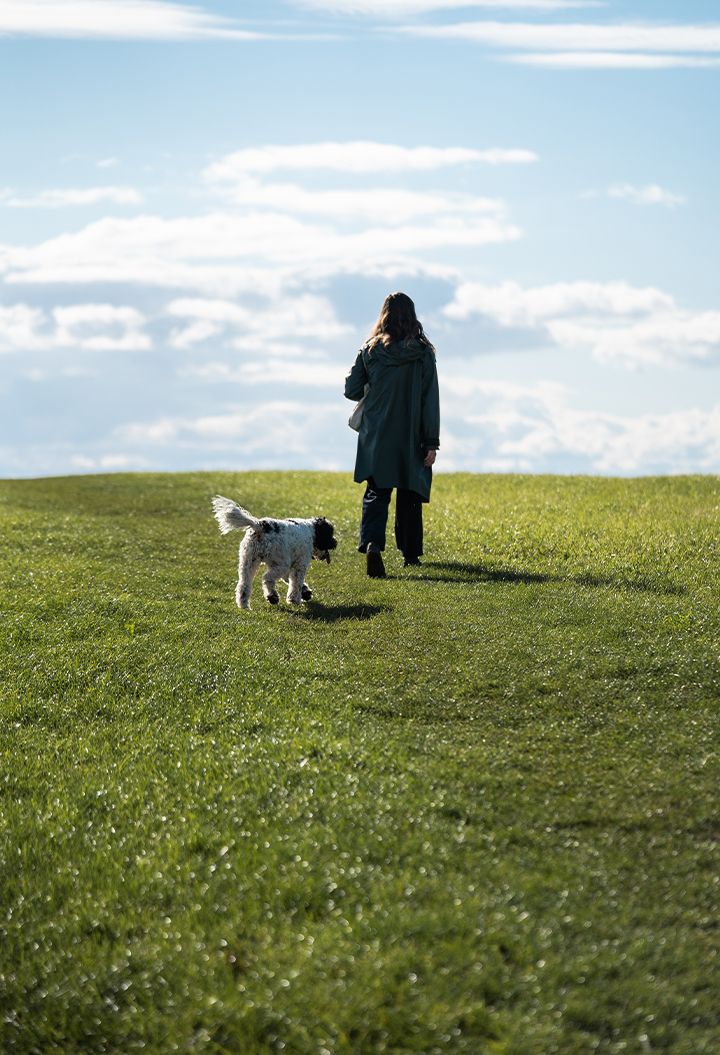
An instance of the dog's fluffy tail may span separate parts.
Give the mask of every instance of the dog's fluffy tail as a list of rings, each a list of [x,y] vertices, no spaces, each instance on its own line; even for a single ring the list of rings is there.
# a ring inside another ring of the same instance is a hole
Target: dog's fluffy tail
[[[227,498],[217,495],[212,500],[214,515],[218,522],[221,534],[225,534],[234,529],[243,529],[254,528],[258,527],[258,521],[246,511]]]

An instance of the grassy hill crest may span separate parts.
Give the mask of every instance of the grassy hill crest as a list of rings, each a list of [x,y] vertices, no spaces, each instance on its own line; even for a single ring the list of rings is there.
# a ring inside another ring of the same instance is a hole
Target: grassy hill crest
[[[0,1051],[66,1052],[353,1053],[571,1055],[660,1052],[695,1055],[720,1051],[717,993],[718,760],[717,709],[720,694],[720,480],[711,476],[625,480],[572,477],[437,475],[427,517],[423,567],[406,570],[388,546],[388,581],[368,581],[356,544],[361,489],[340,473],[209,473],[92,476],[0,482],[0,751]],[[315,600],[299,609],[267,606],[257,584],[249,614],[233,604],[238,535],[220,537],[208,501],[218,491],[263,516],[326,515],[335,522],[341,544],[331,564],[310,568]]]

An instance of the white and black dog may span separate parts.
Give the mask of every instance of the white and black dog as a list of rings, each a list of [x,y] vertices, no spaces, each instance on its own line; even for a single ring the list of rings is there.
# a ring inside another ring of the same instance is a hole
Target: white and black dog
[[[213,511],[223,535],[236,528],[247,532],[239,548],[239,579],[236,590],[236,603],[241,608],[248,609],[253,580],[262,562],[268,567],[263,577],[263,593],[269,604],[277,604],[279,600],[276,585],[278,579],[285,579],[288,583],[287,603],[296,604],[312,599],[312,592],[305,582],[305,577],[312,558],[330,563],[329,551],[337,547],[333,525],[323,517],[308,519],[257,519],[225,497],[216,496],[212,499]]]

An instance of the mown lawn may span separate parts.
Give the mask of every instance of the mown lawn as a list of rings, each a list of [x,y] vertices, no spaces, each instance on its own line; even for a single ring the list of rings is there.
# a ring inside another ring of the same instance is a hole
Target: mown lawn
[[[355,549],[360,490],[341,475],[300,473],[121,475],[0,483],[0,1051],[10,1053],[202,1053],[557,1055],[608,1053],[715,1055],[720,1051],[718,732],[720,681],[720,480],[710,477],[635,480],[471,475],[438,476],[426,515],[427,553],[423,568],[404,570],[390,549],[387,581],[369,581]],[[239,535],[220,537],[208,501],[218,491],[263,516],[325,514],[335,521],[341,541],[334,563],[310,569],[316,600],[299,610],[266,606],[257,587],[249,614],[237,611],[233,597]]]

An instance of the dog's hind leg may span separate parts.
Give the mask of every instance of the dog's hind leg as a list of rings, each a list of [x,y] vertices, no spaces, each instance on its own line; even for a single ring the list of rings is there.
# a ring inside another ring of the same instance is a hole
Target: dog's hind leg
[[[251,536],[247,534],[240,545],[239,558],[238,583],[236,589],[236,604],[243,609],[249,609],[249,603],[253,580],[261,562],[257,549]]]
[[[283,569],[276,566],[269,566],[263,576],[263,591],[265,598],[269,603],[274,605],[279,603],[279,595],[277,591],[277,580],[283,573]]]

